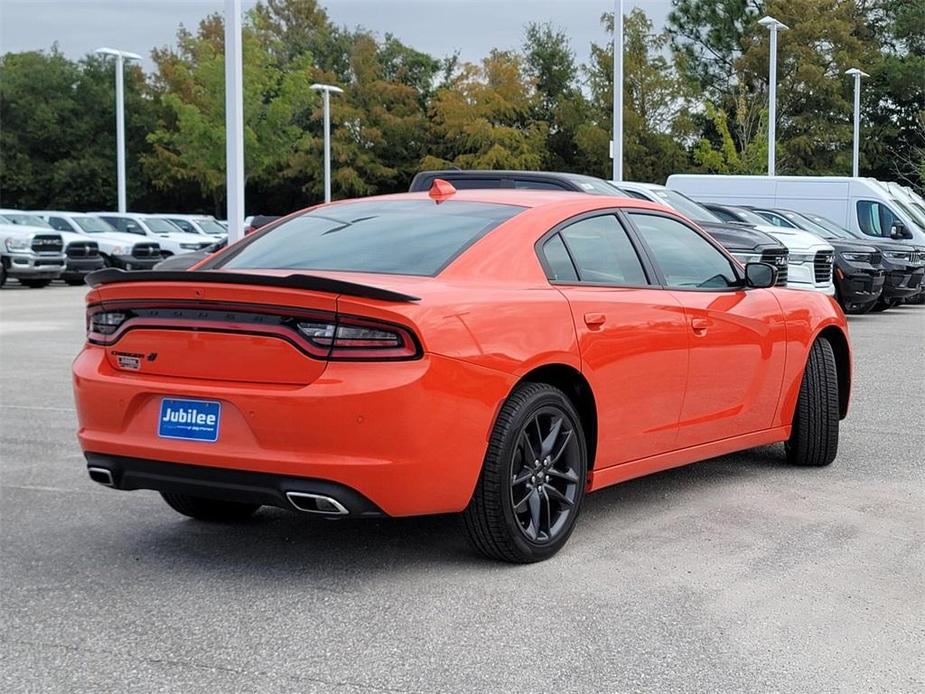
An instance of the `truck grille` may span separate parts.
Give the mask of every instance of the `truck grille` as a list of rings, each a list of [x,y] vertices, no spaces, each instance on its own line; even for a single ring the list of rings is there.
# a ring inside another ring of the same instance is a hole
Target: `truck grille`
[[[152,243],[138,243],[133,246],[132,252],[132,256],[138,258],[161,258],[161,252],[158,244]]]
[[[816,284],[826,284],[830,282],[832,278],[833,262],[833,251],[820,251],[816,253],[814,262],[815,280]]]
[[[37,253],[61,253],[64,247],[62,238],[57,235],[36,235],[33,239],[31,249]]]
[[[786,286],[788,278],[788,251],[782,248],[763,251],[761,258],[761,262],[770,264],[777,268],[778,272],[776,286]]]
[[[90,258],[99,256],[97,243],[93,241],[81,242],[72,242],[67,245],[66,252],[68,258]]]
[[[882,261],[882,255],[880,251],[876,251],[871,253],[870,264],[873,265],[879,265]]]

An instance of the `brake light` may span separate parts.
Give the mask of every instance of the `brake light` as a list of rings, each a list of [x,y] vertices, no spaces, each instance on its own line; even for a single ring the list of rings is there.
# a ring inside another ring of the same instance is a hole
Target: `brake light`
[[[296,326],[300,333],[314,345],[320,349],[328,350],[328,358],[335,360],[386,360],[411,359],[419,354],[417,344],[409,331],[402,327],[377,321],[348,317],[343,317],[331,322],[299,321]]]
[[[89,307],[87,313],[87,338],[89,343],[105,346],[115,345],[126,332],[135,329],[180,329],[270,335],[289,341],[313,358],[352,361],[390,361],[415,359],[422,354],[418,341],[411,330],[401,325],[364,317],[339,315],[322,311],[291,309],[282,315],[263,307],[204,302],[176,303],[145,301],[141,302],[110,302],[106,308],[99,304]]]

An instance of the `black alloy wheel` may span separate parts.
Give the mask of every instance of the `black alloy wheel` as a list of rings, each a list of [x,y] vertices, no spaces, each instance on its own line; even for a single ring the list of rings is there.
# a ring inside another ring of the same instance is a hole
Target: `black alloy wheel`
[[[488,557],[516,563],[531,563],[551,557],[566,543],[576,523],[585,490],[587,470],[587,448],[580,418],[571,399],[556,387],[543,383],[523,383],[514,390],[501,408],[492,433],[477,486],[463,516],[469,537],[476,548]]]
[[[578,485],[580,478],[581,455],[574,427],[566,419],[566,415],[554,407],[545,407],[537,411],[521,431],[512,466],[513,472],[510,488],[512,506],[521,530],[529,540],[539,543],[548,543],[555,539],[568,524],[569,517],[575,508],[580,495]]]

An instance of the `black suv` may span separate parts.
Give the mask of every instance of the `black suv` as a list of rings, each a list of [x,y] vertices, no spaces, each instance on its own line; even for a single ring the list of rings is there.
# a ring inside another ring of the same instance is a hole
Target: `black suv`
[[[923,276],[925,272],[925,255],[909,244],[854,233],[816,215],[809,215],[790,210],[749,207],[755,212],[777,226],[790,226],[802,229],[826,239],[836,250],[835,262],[836,266],[835,281],[839,301],[847,313],[847,304],[856,304],[854,312],[881,311],[913,298],[922,292]],[[871,298],[870,294],[878,289],[875,273],[878,269],[883,278],[879,283],[883,292]]]
[[[448,169],[418,172],[412,181],[409,192],[424,192],[429,191],[435,179],[445,180],[458,189],[496,189],[555,190],[635,198],[643,197],[622,189],[617,185],[600,178],[573,173],[528,171]],[[764,262],[774,265],[778,270],[778,286],[785,286],[787,282],[787,249],[779,241],[762,232],[737,225],[726,224],[717,220],[702,220],[692,219],[741,262]]]

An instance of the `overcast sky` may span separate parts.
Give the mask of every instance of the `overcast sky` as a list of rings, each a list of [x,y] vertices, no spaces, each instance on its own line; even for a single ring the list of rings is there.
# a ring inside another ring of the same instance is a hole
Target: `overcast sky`
[[[352,28],[359,25],[380,35],[391,33],[415,48],[439,57],[459,51],[464,60],[479,61],[492,48],[516,48],[522,43],[524,25],[531,21],[549,22],[567,32],[579,60],[587,59],[591,42],[602,42],[605,37],[599,22],[600,14],[613,9],[613,0],[321,0],[335,24]],[[0,0],[0,53],[46,49],[56,40],[61,51],[69,57],[78,58],[100,46],[111,46],[145,55],[145,69],[153,68],[149,56],[151,48],[174,44],[177,27],[182,24],[192,29],[207,14],[224,11],[224,0]],[[643,8],[658,28],[663,26],[672,0],[625,0],[625,12],[636,6]],[[242,0],[246,8],[252,7],[257,0]]]

